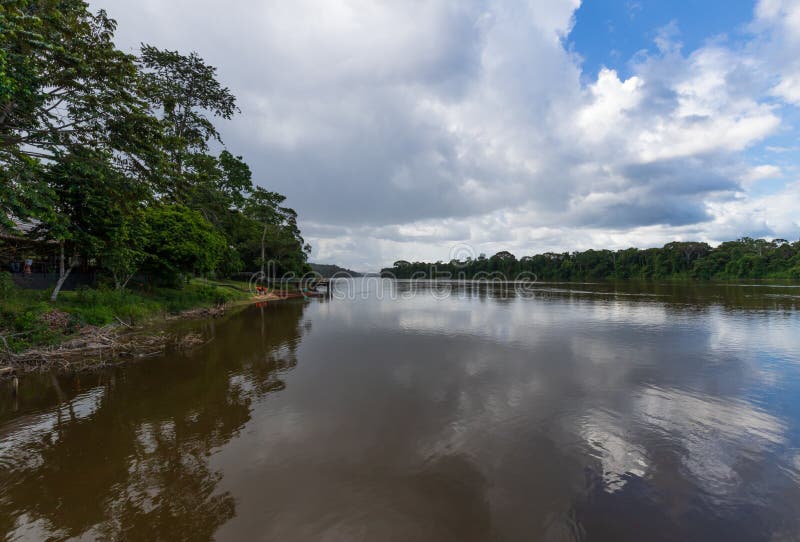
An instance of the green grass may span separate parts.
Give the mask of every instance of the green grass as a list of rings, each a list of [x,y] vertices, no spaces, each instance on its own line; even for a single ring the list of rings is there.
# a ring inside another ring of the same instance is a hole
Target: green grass
[[[89,325],[102,326],[116,322],[118,318],[128,323],[139,324],[146,320],[195,308],[210,307],[250,297],[246,284],[229,281],[207,281],[195,279],[180,289],[160,288],[144,291],[127,289],[119,290],[104,288],[81,288],[75,291],[63,291],[55,303],[49,302],[49,292],[16,289],[7,274],[0,273],[0,336],[4,336],[8,345],[13,351],[20,351],[30,347],[54,344],[64,340],[84,326]],[[45,316],[54,309],[69,313],[68,323],[65,330],[52,330],[45,320]],[[0,341],[0,349],[4,348]]]

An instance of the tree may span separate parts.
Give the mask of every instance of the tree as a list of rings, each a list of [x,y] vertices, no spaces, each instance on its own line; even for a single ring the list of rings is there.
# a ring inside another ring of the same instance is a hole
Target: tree
[[[685,267],[687,270],[691,268],[693,262],[697,259],[706,255],[712,249],[707,243],[699,242],[673,242],[662,247],[666,251],[670,251],[674,252],[682,257]]]
[[[149,100],[152,113],[160,118],[164,134],[163,147],[170,159],[162,171],[161,192],[177,203],[188,203],[191,184],[186,172],[198,171],[198,156],[192,161],[192,155],[206,155],[209,140],[221,141],[220,134],[208,116],[230,119],[236,111],[235,98],[228,88],[222,86],[216,79],[216,68],[209,66],[195,53],[183,55],[176,51],[162,50],[150,45],[142,44],[139,64],[143,72],[144,89]]]
[[[82,254],[85,260],[96,257],[111,265],[110,269],[118,286],[128,279],[120,277],[132,273],[129,268],[141,259],[136,244],[138,237],[132,233],[138,220],[136,216],[148,194],[145,186],[114,168],[112,155],[105,151],[77,147],[47,168],[45,179],[52,192],[52,203],[37,230],[48,237],[59,241],[61,252],[59,279],[52,295],[54,302],[72,269],[77,265]],[[69,266],[65,266],[64,245],[70,245],[72,254]]]
[[[176,285],[178,276],[213,271],[225,246],[225,239],[199,213],[181,205],[156,205],[146,209],[145,216],[147,231],[143,249],[148,256],[146,264],[150,273]]]
[[[439,271],[456,271],[464,277],[481,276],[488,271],[508,273],[522,271],[534,273],[537,277],[547,280],[622,279],[678,279],[695,278],[706,279],[765,278],[797,278],[800,268],[800,242],[790,243],[783,239],[767,240],[746,238],[725,242],[714,248],[703,242],[671,242],[660,248],[637,249],[633,248],[618,251],[596,250],[560,254],[551,252],[523,257],[518,262],[508,250],[499,252],[487,260],[483,258],[466,262],[452,261],[446,264],[435,264]],[[398,261],[390,268],[382,269],[382,275],[408,278],[417,273],[430,278],[431,263]]]
[[[224,149],[218,158],[210,155],[202,154],[191,154],[187,161],[191,166],[191,170],[186,172],[187,183],[184,204],[200,213],[218,228],[225,230],[230,211],[242,209],[246,200],[246,193],[252,190],[251,171],[241,157],[236,157]]]
[[[231,272],[272,257],[284,271],[304,272],[309,248],[301,236],[295,211],[283,206],[284,196],[262,189],[253,189],[250,169],[242,158],[224,150],[217,155],[209,154],[209,143],[221,140],[214,118],[230,119],[237,110],[234,95],[216,79],[216,69],[206,64],[195,52],[187,55],[142,44],[139,59],[119,51],[112,42],[116,24],[103,10],[92,15],[84,0],[4,0],[0,5],[0,227],[13,228],[16,218],[36,218],[37,233],[59,241],[61,256],[59,279],[53,292],[54,300],[71,272],[81,260],[109,272],[117,288],[123,288],[138,269],[169,277],[220,269]]]
[[[16,226],[12,218],[26,219],[32,217],[40,217],[48,210],[52,199],[52,193],[44,180],[43,172],[44,168],[40,160],[25,156],[20,156],[16,161],[0,163],[0,227],[13,230]]]
[[[59,160],[72,149],[79,146],[112,152],[114,167],[131,170],[145,168],[152,156],[152,142],[157,139],[154,125],[139,94],[140,86],[134,58],[116,49],[112,40],[116,24],[104,11],[91,14],[82,0],[6,0],[0,7],[0,193],[0,219],[7,220],[8,214],[23,218],[40,213],[42,206],[41,198],[47,187],[33,179],[30,172],[39,158],[47,163]]]
[[[112,275],[116,289],[124,289],[130,280],[140,269],[147,260],[148,256],[143,246],[147,233],[143,211],[125,217],[116,227],[109,231],[107,244],[101,255],[102,264]]]
[[[0,146],[6,155],[24,155],[51,158],[66,145],[75,143],[102,144],[107,143],[108,123],[135,109],[139,102],[131,90],[136,88],[136,68],[132,57],[117,50],[112,40],[116,24],[102,9],[95,16],[88,12],[85,2],[78,0],[11,0],[4,2],[0,14],[0,68]]]
[[[289,272],[302,273],[310,248],[303,239],[296,222],[297,216],[293,209],[281,205],[285,200],[285,196],[264,189],[260,187],[256,187],[245,203],[244,212],[247,217],[261,226],[260,253],[259,263],[262,277],[266,277],[266,264],[270,255],[282,272]]]

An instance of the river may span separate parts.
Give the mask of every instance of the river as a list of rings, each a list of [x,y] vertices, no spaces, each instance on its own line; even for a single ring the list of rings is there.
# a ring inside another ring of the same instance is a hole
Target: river
[[[800,528],[800,287],[783,284],[575,284],[493,285],[394,282],[368,279],[338,282],[334,297],[282,301],[250,306],[218,320],[176,323],[175,333],[200,333],[205,344],[95,373],[25,376],[16,399],[7,384],[0,391],[0,530],[5,540],[322,540],[326,541],[615,540],[797,540]]]

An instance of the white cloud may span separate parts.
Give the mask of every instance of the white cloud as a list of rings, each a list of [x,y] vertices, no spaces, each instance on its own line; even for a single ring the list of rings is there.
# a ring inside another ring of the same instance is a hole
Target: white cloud
[[[753,167],[746,171],[742,178],[745,183],[751,184],[761,180],[778,178],[783,174],[779,166],[765,164]]]
[[[742,197],[734,200],[709,203],[709,209],[714,218],[709,230],[713,231],[718,241],[732,239],[745,234],[750,234],[758,236],[766,235],[780,238],[795,239],[800,228],[800,214],[797,210],[797,203],[800,199],[800,181],[795,181],[776,193],[758,197]]]
[[[508,248],[524,254],[551,248],[567,249],[656,243],[687,235],[714,240],[723,232],[734,236],[779,225],[784,236],[795,237],[800,233],[783,215],[781,200],[750,197],[747,184],[774,173],[751,163],[743,153],[782,128],[783,103],[798,103],[798,2],[763,0],[757,5],[750,42],[738,45],[715,41],[688,53],[674,39],[674,25],[658,35],[658,53],[637,56],[626,79],[612,69],[582,75],[580,59],[564,46],[580,2],[576,0],[499,0],[384,2],[354,0],[279,2],[235,1],[222,6],[211,1],[97,0],[91,5],[105,8],[120,21],[118,37],[122,47],[133,48],[141,41],[186,51],[195,50],[219,69],[220,76],[239,97],[243,114],[222,129],[229,147],[249,160],[259,182],[288,195],[315,250],[313,259],[372,269],[398,259],[445,259],[452,243],[467,242],[486,252]],[[748,223],[724,214],[747,208]]]
[[[778,84],[773,89],[774,94],[794,104],[800,104],[800,73],[792,73],[783,76]]]
[[[623,121],[625,113],[639,105],[642,98],[642,80],[634,76],[623,82],[614,70],[604,69],[599,73],[597,81],[587,89],[591,97],[590,103],[580,110],[577,116],[577,126],[584,132],[584,136],[595,142],[603,141],[611,131]]]
[[[767,52],[769,61],[777,72],[778,81],[772,90],[773,95],[795,105],[800,105],[800,56],[797,52],[800,48],[800,3],[796,0],[760,0],[757,5],[754,26],[766,34],[768,41]]]
[[[784,33],[793,41],[800,41],[800,4],[795,0],[759,0],[756,5],[756,16],[757,22],[781,28]]]

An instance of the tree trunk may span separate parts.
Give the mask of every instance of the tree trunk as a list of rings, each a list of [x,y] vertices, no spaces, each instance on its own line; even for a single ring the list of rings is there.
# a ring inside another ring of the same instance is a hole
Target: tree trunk
[[[127,288],[126,287],[127,285],[130,280],[134,275],[137,272],[135,271],[134,271],[126,277],[124,281],[121,285],[121,289]]]
[[[59,269],[59,278],[63,277],[65,273],[65,259],[64,246],[64,242],[62,239],[59,243],[60,252]]]
[[[62,287],[74,267],[77,266],[78,260],[76,253],[72,258],[69,268],[64,271],[63,252],[63,247],[62,245],[61,264],[61,273],[50,299],[53,303],[56,301]]]
[[[266,261],[265,256],[265,245],[268,225],[265,222],[261,242],[261,275],[262,281],[266,277],[265,270]]]

